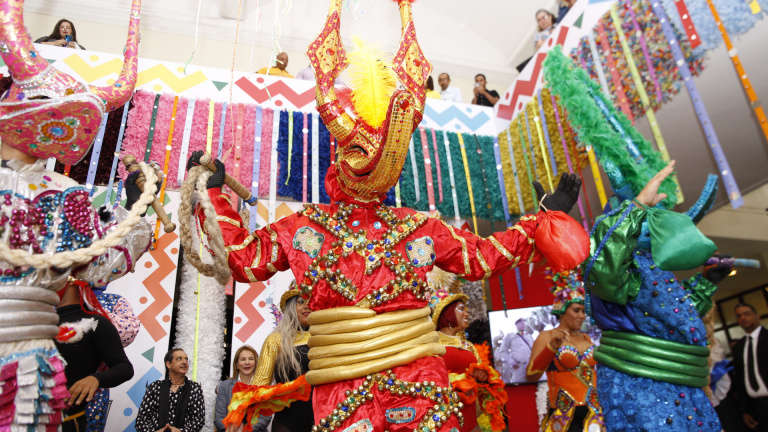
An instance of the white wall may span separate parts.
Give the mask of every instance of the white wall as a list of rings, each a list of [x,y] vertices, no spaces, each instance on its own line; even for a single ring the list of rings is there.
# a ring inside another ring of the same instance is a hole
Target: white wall
[[[140,57],[149,59],[160,60],[185,64],[192,54],[195,44],[195,37],[149,30],[141,30]],[[78,35],[78,41],[89,50],[111,53],[121,53],[126,40],[126,27],[111,25],[90,21],[73,19]],[[231,70],[233,56],[235,32],[233,21],[230,42],[218,40],[198,38],[197,48],[190,64]],[[253,42],[239,37],[234,70],[251,72],[267,65],[271,54],[271,48],[262,46],[253,47]],[[30,12],[25,12],[24,17],[25,23],[33,40],[51,33],[54,26],[61,17]],[[460,88],[465,103],[471,103],[473,94],[474,76],[460,76],[449,71],[440,70],[436,68],[432,74],[436,89],[440,91],[437,79],[440,73],[447,72],[451,75],[452,85]],[[287,70],[294,75],[309,64],[304,52],[286,50],[289,56],[289,64]],[[488,88],[502,93],[509,83],[501,83],[489,82]],[[343,73],[342,81],[349,82]]]

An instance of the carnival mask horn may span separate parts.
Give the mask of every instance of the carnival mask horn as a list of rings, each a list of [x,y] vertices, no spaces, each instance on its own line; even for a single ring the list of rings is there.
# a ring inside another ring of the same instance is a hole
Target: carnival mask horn
[[[315,73],[317,83],[316,92],[317,108],[324,123],[337,141],[337,162],[326,176],[327,189],[333,200],[341,201],[348,197],[360,201],[379,201],[397,182],[408,151],[411,135],[423,116],[425,96],[424,85],[432,69],[417,42],[409,0],[399,0],[402,29],[401,41],[394,57],[391,69],[406,89],[394,91],[383,99],[363,96],[374,89],[356,88],[352,94],[356,117],[345,112],[333,87],[335,79],[349,64],[340,34],[340,19],[342,0],[332,0],[326,24],[322,31],[309,47],[307,53]],[[368,58],[371,75],[386,74],[386,65],[375,58]]]
[[[78,163],[88,151],[96,136],[103,115],[124,105],[131,97],[137,78],[137,58],[140,9],[141,0],[133,0],[123,68],[117,81],[112,86],[100,87],[85,85],[68,75],[57,70],[38,54],[23,24],[23,0],[4,0],[0,5],[2,20],[0,24],[0,53],[13,78],[13,84],[0,102],[0,137],[2,143],[37,158],[55,158],[65,164]]]

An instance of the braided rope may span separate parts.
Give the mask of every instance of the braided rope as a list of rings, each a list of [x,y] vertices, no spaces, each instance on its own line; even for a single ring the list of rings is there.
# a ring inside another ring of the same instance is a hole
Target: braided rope
[[[184,253],[184,258],[203,275],[214,278],[220,285],[226,285],[231,277],[222,232],[216,220],[216,213],[212,203],[207,193],[206,183],[213,172],[203,166],[198,166],[189,170],[187,178],[182,185],[181,194],[181,202],[178,210],[180,222],[180,240]],[[200,254],[196,252],[195,243],[197,236],[193,221],[192,208],[193,197],[196,197],[198,202],[206,217],[205,224],[209,246],[212,252],[213,264],[208,264],[203,262]]]
[[[63,252],[52,254],[32,254],[24,250],[16,249],[10,249],[7,244],[0,242],[0,259],[16,266],[29,266],[38,269],[45,269],[50,267],[67,268],[80,263],[86,263],[95,257],[103,255],[111,248],[118,245],[122,240],[142,219],[141,215],[145,213],[148,205],[155,199],[157,176],[154,170],[144,163],[140,161],[139,166],[146,179],[145,187],[139,199],[135,204],[125,220],[120,223],[114,230],[105,237],[95,242],[89,247],[72,251]]]

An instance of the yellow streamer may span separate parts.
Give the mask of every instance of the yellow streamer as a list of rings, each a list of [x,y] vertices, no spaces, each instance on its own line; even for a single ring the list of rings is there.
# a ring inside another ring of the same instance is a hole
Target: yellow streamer
[[[206,150],[207,154],[211,154],[212,148],[213,129],[215,108],[215,104],[213,100],[210,100],[209,105],[209,113],[207,133]]]
[[[633,81],[644,108],[655,140],[659,151],[664,161],[669,161],[670,157],[660,130],[652,107],[629,46],[618,15],[618,5],[615,3],[611,5],[610,14],[621,45],[623,53],[629,67]],[[677,204],[683,203],[684,198],[676,176],[672,176],[676,186]]]
[[[465,175],[466,177],[469,196],[474,227],[474,231],[477,236],[478,232],[478,229],[476,213],[471,180],[470,174],[463,136],[461,133],[457,133],[461,151],[462,156]]]
[[[199,340],[200,307],[201,289],[201,283],[202,273],[198,272],[197,285],[197,292],[196,290],[197,299],[194,343],[193,348],[193,366],[192,377],[195,382],[197,379],[198,352]],[[206,236],[201,227],[197,229],[201,240],[200,242],[199,253],[202,260],[203,248],[203,242],[206,241]]]
[[[535,112],[533,118],[536,128],[538,136],[538,140],[546,172],[549,185],[550,191],[554,191],[554,188],[552,180],[552,172],[549,163],[549,156],[544,142],[543,131],[541,125],[541,120],[539,117],[538,112],[539,112],[537,99],[532,97],[530,104]]]

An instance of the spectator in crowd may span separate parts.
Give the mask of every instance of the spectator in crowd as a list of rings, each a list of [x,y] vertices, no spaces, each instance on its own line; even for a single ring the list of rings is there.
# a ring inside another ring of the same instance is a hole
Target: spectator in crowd
[[[225,432],[227,427],[223,424],[223,420],[228,413],[228,406],[232,397],[232,390],[237,382],[241,382],[245,384],[251,384],[257,363],[258,355],[254,348],[248,345],[242,345],[236,352],[233,358],[232,373],[232,377],[221,382],[217,388],[216,393],[216,398],[214,422],[216,432]],[[271,416],[260,416],[257,424],[253,426],[253,432],[265,432],[271,420]],[[248,420],[244,419],[244,423]]]
[[[203,428],[206,419],[203,393],[200,384],[187,378],[186,374],[189,367],[187,354],[181,349],[174,348],[165,353],[166,379],[156,381],[149,385],[142,400],[135,423],[136,432],[198,432]]]
[[[503,363],[502,376],[505,382],[510,383],[526,382],[526,368],[534,341],[531,335],[525,332],[526,323],[524,318],[520,318],[514,323],[517,329],[517,333],[510,333],[505,336],[500,351]]]
[[[560,23],[565,16],[568,12],[574,5],[576,2],[576,0],[561,0],[559,6],[558,10],[557,23]]]
[[[768,331],[760,325],[760,318],[753,306],[745,303],[739,303],[734,310],[738,324],[747,335],[735,343],[732,351],[735,374],[734,385],[738,396],[744,424],[750,429],[762,432],[768,431],[768,378]]]
[[[311,81],[315,82],[315,78],[313,69],[310,64],[308,66],[298,72],[296,76],[296,79],[302,80]]]
[[[438,82],[441,89],[440,93],[443,100],[454,102],[463,102],[461,90],[459,88],[450,86],[450,76],[446,73],[441,73],[438,78]]]
[[[76,30],[74,25],[70,20],[62,19],[58,21],[50,35],[41,37],[34,41],[34,43],[38,43],[55,46],[72,48],[75,49],[84,49],[86,48],[78,44]]]
[[[288,73],[286,70],[288,63],[288,56],[286,52],[282,52],[277,55],[276,60],[276,64],[272,67],[264,67],[260,69],[257,73],[261,74],[277,76],[290,78],[294,78],[294,76]]]
[[[62,427],[64,432],[86,431],[87,422],[85,413],[86,407],[98,389],[115,387],[133,378],[133,367],[125,354],[119,334],[108,318],[107,312],[101,307],[87,283],[70,279],[65,289],[57,310],[59,317],[59,333],[55,340],[56,347],[67,363],[65,370],[70,396],[67,402],[68,407],[65,411]],[[103,363],[109,368],[105,370],[99,366]]]
[[[486,90],[487,81],[484,74],[477,74],[475,78],[474,96],[472,104],[493,107],[499,99],[499,94],[494,90]]]
[[[430,75],[425,85],[426,93],[426,97],[431,98],[440,99],[442,98],[441,94],[434,90],[434,85],[432,76]]]
[[[536,14],[536,18],[539,30],[535,35],[534,40],[534,47],[537,52],[546,40],[552,33],[554,31],[555,17],[552,13],[544,9],[539,9]]]

